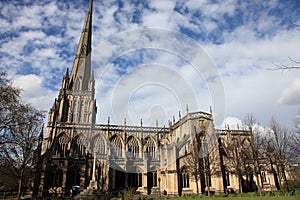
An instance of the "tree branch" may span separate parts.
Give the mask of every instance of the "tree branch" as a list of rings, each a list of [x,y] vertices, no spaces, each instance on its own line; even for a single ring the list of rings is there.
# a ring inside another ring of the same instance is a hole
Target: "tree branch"
[[[279,64],[273,64],[277,67],[273,68],[267,68],[267,69],[272,71],[283,70],[281,71],[290,70],[300,70],[300,66],[294,65],[296,66],[290,66],[282,64],[278,65]],[[300,62],[294,60],[289,57],[289,59],[295,63],[300,65]]]

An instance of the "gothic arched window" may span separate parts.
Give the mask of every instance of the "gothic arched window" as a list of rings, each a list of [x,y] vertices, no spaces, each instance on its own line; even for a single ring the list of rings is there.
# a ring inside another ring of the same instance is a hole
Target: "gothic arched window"
[[[149,136],[146,140],[145,147],[144,146],[145,150],[145,151],[150,157],[155,158],[155,144],[154,140],[150,137]]]
[[[90,109],[91,105],[90,107],[91,103],[91,100],[86,99],[84,105],[85,105],[84,108],[84,122],[89,123],[90,121],[90,113],[91,107]]]
[[[189,186],[189,175],[188,171],[186,167],[183,167],[181,173],[182,188],[188,188]]]
[[[105,145],[105,143],[103,139],[99,134],[95,139],[94,142],[94,153],[95,151],[98,157],[98,155],[100,156],[106,154]]]
[[[57,144],[56,145],[55,154],[60,156],[63,157],[67,154],[68,147],[69,141],[69,139],[67,135],[63,133],[64,134],[61,134],[58,138]]]
[[[128,152],[129,152],[131,156],[135,157],[139,157],[139,154],[140,148],[138,140],[134,137],[132,137],[134,136],[130,137],[127,143]]]
[[[74,156],[82,157],[85,156],[86,152],[85,154],[86,148],[86,138],[81,134],[75,138],[74,154]]]
[[[122,142],[120,137],[116,135],[117,136],[114,136],[111,140],[112,149],[110,150],[112,150],[112,154],[117,157],[122,157],[122,151],[123,147]]]

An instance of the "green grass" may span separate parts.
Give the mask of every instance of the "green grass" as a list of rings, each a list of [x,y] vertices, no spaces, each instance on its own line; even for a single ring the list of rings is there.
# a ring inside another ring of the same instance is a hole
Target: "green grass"
[[[246,197],[232,196],[222,197],[218,196],[206,197],[197,196],[193,196],[191,197],[185,197],[175,198],[178,200],[187,200],[204,199],[215,199],[232,200],[252,200],[256,199],[263,200],[298,200],[299,198],[299,196],[264,196],[260,197],[258,196]]]
[[[293,194],[282,191],[264,192],[262,197],[257,195],[259,194],[255,192],[251,193],[235,194],[226,195],[228,196],[222,195],[213,195],[209,197],[204,195],[198,195],[180,197],[176,197],[170,198],[171,197],[163,198],[154,198],[149,196],[143,197],[139,195],[135,195],[133,191],[129,190],[124,190],[122,195],[120,192],[117,196],[119,197],[113,198],[107,197],[107,199],[120,199],[123,195],[124,200],[137,200],[141,199],[146,200],[152,200],[156,199],[161,200],[198,200],[196,199],[203,200],[257,200],[255,199],[262,200],[300,200],[300,188],[297,188]],[[50,197],[45,199],[49,200],[57,200],[62,198],[60,197]],[[92,200],[97,198],[95,196],[91,196],[87,199]],[[65,198],[68,199],[70,198]]]
[[[252,200],[256,199],[263,200],[299,200],[300,198],[300,189],[296,189],[293,195],[290,194],[292,193],[289,193],[282,191],[265,192],[264,191],[263,196],[259,196],[258,193],[251,193],[235,194],[231,194],[227,196],[223,195],[217,195],[209,196],[211,197],[201,195],[199,196],[189,196],[174,198],[177,200],[189,200],[204,199],[211,200],[216,199],[223,200]]]

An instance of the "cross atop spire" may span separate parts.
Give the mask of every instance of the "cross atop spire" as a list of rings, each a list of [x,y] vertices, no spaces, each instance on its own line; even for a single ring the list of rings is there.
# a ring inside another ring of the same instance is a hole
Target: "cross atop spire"
[[[88,89],[88,85],[91,73],[91,51],[92,29],[92,16],[93,0],[90,0],[90,3],[88,11],[82,31],[77,50],[72,69],[70,76],[70,89],[81,90],[86,90]]]

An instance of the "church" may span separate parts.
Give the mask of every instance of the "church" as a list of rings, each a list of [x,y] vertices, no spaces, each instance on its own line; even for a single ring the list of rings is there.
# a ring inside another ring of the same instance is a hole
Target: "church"
[[[33,186],[33,196],[57,195],[62,196],[70,196],[73,186],[79,187],[81,191],[99,191],[106,192],[119,191],[129,188],[140,194],[161,194],[171,196],[179,196],[195,194],[223,194],[229,192],[250,191],[256,191],[258,184],[267,191],[275,187],[275,179],[271,172],[267,169],[261,172],[258,180],[255,176],[248,161],[240,162],[239,156],[243,148],[251,150],[251,128],[246,130],[231,130],[227,127],[221,130],[215,129],[212,111],[206,112],[187,112],[176,121],[170,121],[168,127],[148,127],[141,124],[134,126],[126,125],[126,121],[122,124],[111,124],[109,120],[106,124],[96,124],[97,107],[95,97],[95,81],[91,66],[92,26],[92,13],[93,1],[91,0],[80,38],[73,65],[71,71],[67,69],[62,79],[61,88],[58,95],[49,111],[46,133],[42,143],[38,144],[42,149],[34,165],[35,174]],[[248,170],[238,170],[242,166]]]

